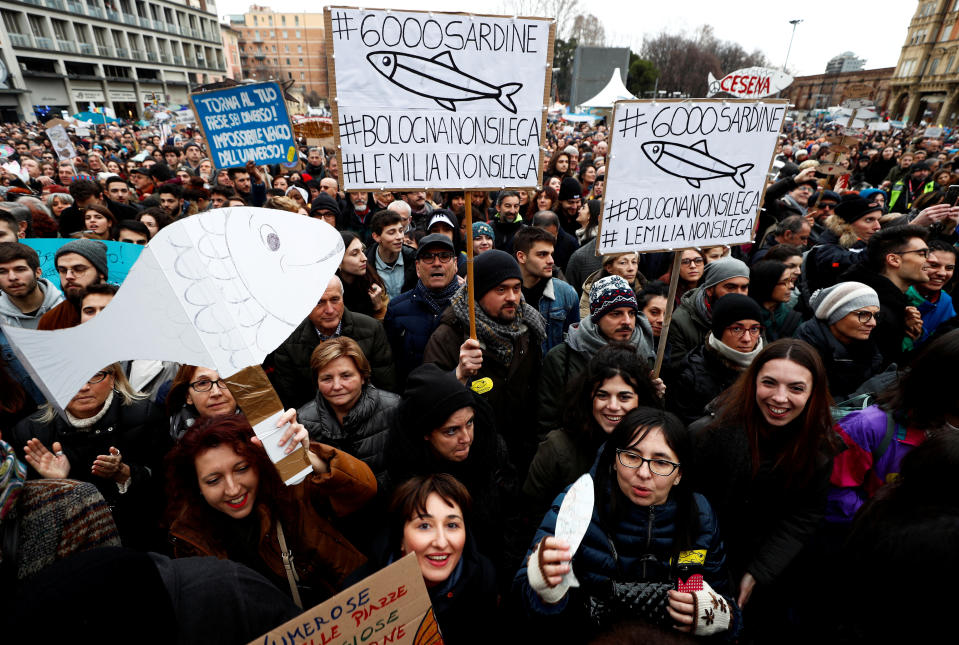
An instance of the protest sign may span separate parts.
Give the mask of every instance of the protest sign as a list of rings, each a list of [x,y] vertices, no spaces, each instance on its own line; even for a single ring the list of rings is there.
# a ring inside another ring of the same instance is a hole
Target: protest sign
[[[63,125],[57,125],[50,128],[46,129],[46,134],[50,140],[57,155],[59,160],[70,160],[77,156],[75,149]]]
[[[708,86],[707,98],[720,93],[724,93],[739,98],[760,98],[773,95],[788,87],[794,81],[791,76],[777,69],[758,67],[749,67],[734,71],[719,79],[715,79],[710,72],[707,77]]]
[[[107,248],[108,283],[119,285],[123,282],[144,247],[139,245],[126,242],[103,241]],[[54,284],[57,288],[61,289],[59,276],[56,270],[54,258],[57,251],[63,245],[73,241],[69,238],[27,238],[20,241],[35,250],[38,254],[42,271],[42,276]]]
[[[294,160],[296,156],[296,146],[282,91],[277,83],[271,82],[245,85],[191,95],[190,100],[198,122],[204,132],[211,158],[217,168],[243,167],[249,160],[258,165],[277,164]]]
[[[891,130],[891,125],[889,122],[877,121],[873,121],[868,124],[868,130],[872,131],[882,132]]]
[[[943,127],[927,127],[923,133],[922,137],[929,138],[937,138],[943,135]]]
[[[415,554],[411,553],[393,564],[368,577],[321,604],[316,606],[250,643],[249,645],[339,645],[343,644],[386,645],[441,645],[443,641],[436,623],[429,598]]]
[[[610,150],[597,253],[662,251],[704,246],[750,243],[765,188],[765,180],[785,117],[787,101],[709,100],[700,99],[680,101],[629,101],[616,103],[610,130]]]
[[[555,25],[550,19],[330,7],[325,12],[330,78],[335,88],[333,104],[334,133],[339,147],[341,176],[345,190],[396,189],[475,189],[532,188],[540,183]]]

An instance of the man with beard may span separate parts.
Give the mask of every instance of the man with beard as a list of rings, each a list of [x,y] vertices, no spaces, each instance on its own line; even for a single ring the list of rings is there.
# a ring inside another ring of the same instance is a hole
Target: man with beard
[[[574,235],[576,231],[580,226],[577,220],[582,202],[582,188],[580,182],[573,177],[564,177],[561,183],[558,199],[559,201],[559,212],[557,213],[560,219],[562,227],[569,233]]]
[[[55,264],[66,299],[41,317],[37,326],[39,330],[54,330],[72,327],[80,324],[80,303],[85,288],[93,284],[98,284],[106,281],[108,274],[106,245],[101,241],[86,239],[77,239],[62,246],[55,254]]]
[[[458,289],[460,284],[456,277],[457,264],[455,250],[452,242],[446,235],[432,234],[422,238],[415,252],[415,270],[418,280],[412,288],[391,299],[383,322],[397,363],[397,384],[400,391],[410,371],[422,364],[424,351],[430,338],[440,321],[440,316],[448,306],[451,298]],[[387,228],[399,230],[399,215],[386,211],[395,218],[395,223]]]
[[[396,193],[399,197],[409,205],[411,210],[412,224],[414,228],[425,229],[433,212],[433,205],[427,200],[426,191],[411,191],[407,192]]]
[[[309,178],[318,179],[323,177],[325,170],[323,161],[324,157],[323,150],[318,147],[311,147],[308,150],[306,163],[303,172],[311,176]]]
[[[575,290],[561,279],[553,277],[554,260],[553,256],[556,239],[554,235],[548,231],[537,227],[524,227],[514,236],[513,243],[514,254],[520,267],[523,278],[522,291],[527,303],[536,308],[545,320],[547,337],[542,344],[542,351],[544,355],[553,347],[563,342],[565,334],[571,325],[580,321],[579,302]]]
[[[441,369],[455,371],[458,379],[468,385],[489,403],[495,415],[497,428],[506,441],[513,463],[522,472],[530,463],[538,442],[535,424],[535,407],[531,404],[536,398],[542,355],[541,346],[546,337],[545,322],[540,313],[525,301],[522,291],[523,274],[515,258],[501,250],[493,249],[482,254],[474,260],[474,291],[477,340],[470,339],[468,285],[463,285],[452,298],[449,307],[443,312],[440,323],[427,344],[423,359],[423,363],[436,363]]]
[[[563,425],[562,415],[564,407],[563,399],[567,384],[578,376],[597,352],[611,342],[625,342],[636,349],[638,356],[652,365],[655,358],[653,334],[649,322],[641,315],[637,315],[639,308],[635,293],[623,277],[611,275],[596,281],[590,291],[590,315],[571,327],[564,342],[552,348],[543,361],[542,381],[540,385],[538,427],[540,434],[544,434]]]
[[[496,204],[496,213],[493,225],[495,233],[494,246],[509,253],[513,251],[513,239],[517,232],[526,226],[520,214],[520,196],[518,192],[510,190],[504,190],[499,193]]]
[[[926,161],[917,161],[910,169],[908,174],[904,178],[893,185],[890,193],[889,212],[908,213],[912,207],[912,203],[920,196],[936,189],[936,183],[931,179],[932,172],[930,163]]]
[[[343,229],[350,231],[359,236],[364,245],[370,245],[371,235],[370,225],[373,211],[370,205],[370,197],[368,192],[364,191],[349,192],[343,213]]]

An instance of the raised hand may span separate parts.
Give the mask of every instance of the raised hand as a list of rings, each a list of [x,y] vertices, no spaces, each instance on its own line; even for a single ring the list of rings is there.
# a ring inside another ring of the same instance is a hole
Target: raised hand
[[[27,463],[37,471],[42,477],[58,479],[66,478],[70,471],[70,464],[68,458],[63,454],[60,442],[54,442],[52,452],[38,439],[34,438],[27,441],[25,448],[25,456]]]

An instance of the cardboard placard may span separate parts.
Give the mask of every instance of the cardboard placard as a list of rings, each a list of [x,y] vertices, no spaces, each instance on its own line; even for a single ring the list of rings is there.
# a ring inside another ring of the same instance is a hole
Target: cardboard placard
[[[102,241],[107,247],[107,261],[108,277],[107,282],[118,285],[122,284],[130,270],[140,255],[144,247],[139,245],[126,242]],[[57,288],[62,289],[54,261],[57,250],[63,245],[73,241],[69,238],[27,238],[20,241],[36,250],[39,257],[42,276],[54,284]]]
[[[868,124],[868,129],[871,131],[875,131],[882,132],[891,130],[891,125],[889,122],[877,121],[873,121]]]
[[[543,150],[555,27],[550,19],[413,11],[394,11],[333,7],[325,9],[328,62],[333,90],[333,120],[343,188],[348,191],[392,189],[472,189],[533,188],[539,184],[545,157]]]
[[[197,122],[203,131],[213,163],[218,168],[243,167],[249,160],[258,165],[279,164],[296,160],[296,146],[282,90],[276,82],[269,82],[235,87],[190,95],[190,100]]]
[[[696,99],[670,101],[624,101],[616,104],[610,129],[610,147],[597,253],[662,251],[706,246],[749,243],[765,190],[765,178],[772,165],[776,145],[785,120],[787,100],[764,101]]]
[[[70,138],[63,125],[56,125],[47,129],[46,133],[51,142],[59,160],[70,160],[78,156]]]
[[[941,127],[927,127],[923,133],[923,137],[928,138],[938,138],[942,136],[944,129]]]
[[[412,553],[255,640],[248,645],[337,645],[348,644],[381,645],[387,643],[398,645],[442,645],[442,638],[435,620],[430,601],[415,554]]]
[[[710,72],[707,77],[708,89],[706,96],[708,98],[721,93],[726,94],[739,98],[748,98],[753,99],[771,96],[787,88],[793,81],[792,77],[779,69],[759,67],[748,67],[731,72],[720,79],[715,79]]]
[[[848,99],[859,98],[871,98],[876,90],[874,86],[862,83],[848,85],[842,88],[842,93],[844,97]]]

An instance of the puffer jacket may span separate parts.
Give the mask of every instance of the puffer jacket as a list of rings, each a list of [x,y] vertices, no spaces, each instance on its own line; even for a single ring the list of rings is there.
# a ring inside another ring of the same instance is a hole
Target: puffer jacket
[[[311,440],[330,445],[364,461],[373,472],[380,488],[387,488],[386,451],[391,430],[395,426],[400,397],[396,394],[380,390],[370,384],[365,384],[359,398],[341,424],[319,392],[312,401],[297,410],[297,418],[308,430]]]
[[[866,243],[847,231],[843,231],[837,228],[834,222],[828,222],[833,225],[823,232],[819,239],[819,243],[805,255],[802,267],[802,290],[808,297],[817,290],[832,286],[839,282],[842,273],[853,266],[866,261]]]
[[[390,301],[383,323],[394,356],[396,360],[398,388],[402,388],[410,372],[423,363],[423,355],[429,339],[440,323],[442,313],[435,313],[426,300],[414,287]]]
[[[611,527],[604,527],[595,504],[587,531],[572,560],[573,570],[582,587],[572,590],[555,605],[546,604],[529,584],[526,565],[531,554],[544,538],[555,535],[557,517],[568,488],[555,499],[538,528],[526,557],[514,578],[514,591],[518,593],[523,607],[532,615],[554,615],[578,612],[587,594],[602,595],[609,581],[674,581],[679,574],[670,562],[677,530],[677,503],[670,498],[663,505],[645,507],[629,504],[618,523]],[[716,516],[703,496],[695,493],[693,497],[698,513],[698,526],[692,536],[692,549],[681,554],[695,554],[701,563],[688,574],[698,574],[718,593],[723,595],[734,609],[734,622],[737,626],[739,610],[732,598],[726,566],[725,553]],[[619,558],[618,565],[610,543],[614,546]],[[618,491],[607,490],[604,499]],[[652,559],[643,558],[647,554],[652,554]],[[591,473],[595,475],[596,464]]]
[[[321,444],[311,443],[311,450],[329,464],[329,472],[320,475],[312,474],[299,484],[280,487],[281,505],[292,510],[283,516],[283,531],[288,546],[294,555],[293,563],[299,579],[299,586],[314,589],[304,600],[321,601],[340,587],[345,577],[365,563],[366,559],[333,525],[333,516],[341,517],[352,513],[375,496],[376,484],[372,472],[365,464],[345,453]],[[230,560],[230,554],[211,528],[218,523],[227,524],[242,522],[226,517],[208,521],[209,513],[220,513],[204,505],[188,505],[181,509],[169,530],[175,557],[211,556]],[[276,530],[278,504],[264,504],[257,501],[252,513],[257,529],[257,562],[243,562],[254,569],[267,574],[285,592],[289,591]]]
[[[829,390],[835,401],[844,401],[866,381],[881,372],[882,356],[875,342],[871,339],[864,341],[853,341],[847,345],[840,342],[831,332],[828,325],[824,321],[817,319],[812,319],[802,323],[796,333],[794,338],[807,342],[815,348],[823,361],[829,381]]]

